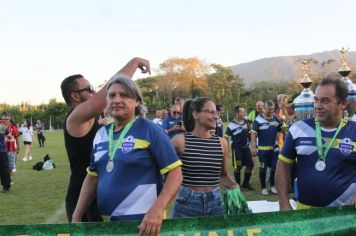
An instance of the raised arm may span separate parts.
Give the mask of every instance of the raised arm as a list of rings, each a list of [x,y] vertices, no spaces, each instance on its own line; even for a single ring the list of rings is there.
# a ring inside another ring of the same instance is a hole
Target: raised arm
[[[78,105],[69,116],[66,123],[67,129],[70,134],[75,137],[80,137],[84,135],[89,131],[92,126],[91,120],[96,116],[100,115],[103,111],[106,105],[106,85],[99,90],[96,94],[86,101]],[[120,74],[125,74],[131,78],[138,67],[142,73],[150,73],[150,68],[149,61],[141,58],[136,57],[132,59],[119,71],[112,77],[114,77]]]

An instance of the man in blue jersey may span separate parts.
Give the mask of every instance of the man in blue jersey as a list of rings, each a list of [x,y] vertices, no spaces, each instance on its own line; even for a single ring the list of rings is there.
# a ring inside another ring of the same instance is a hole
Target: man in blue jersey
[[[244,106],[236,106],[234,109],[235,119],[228,124],[226,131],[226,135],[231,136],[232,158],[232,162],[234,170],[234,174],[236,182],[240,185],[241,179],[240,173],[243,166],[246,166],[242,188],[249,190],[255,190],[249,183],[253,168],[254,165],[251,152],[249,145],[249,141],[250,133],[249,135],[250,127],[248,121],[245,117],[246,113]]]
[[[341,80],[328,78],[325,78],[320,81],[315,93],[315,119],[310,119],[299,121],[292,125],[288,133],[278,161],[276,177],[276,182],[279,198],[280,210],[291,210],[292,208],[289,202],[288,195],[288,191],[290,183],[290,177],[292,164],[297,161],[298,194],[298,199],[297,209],[316,207],[336,206],[356,204],[356,123],[343,118],[343,112],[347,104],[347,95],[348,89]]]
[[[282,132],[280,120],[274,115],[275,107],[275,103],[271,100],[267,100],[265,103],[265,109],[264,113],[257,116],[253,123],[251,134],[251,150],[253,156],[258,156],[260,165],[259,174],[262,195],[270,195],[266,187],[266,180],[267,166],[271,169],[269,181],[270,183],[271,189],[270,189],[273,194],[277,194],[277,191],[274,185],[274,178],[277,159],[279,152],[277,140],[281,139],[282,135],[281,130]],[[257,153],[256,143],[258,147],[258,151]],[[258,145],[257,142],[257,137],[258,139]]]
[[[166,131],[170,138],[171,139],[176,135],[185,131],[185,129],[183,125],[182,114],[182,110],[180,105],[176,104],[174,104],[173,106],[172,104],[170,111],[170,115],[166,116],[162,122],[162,128]]]

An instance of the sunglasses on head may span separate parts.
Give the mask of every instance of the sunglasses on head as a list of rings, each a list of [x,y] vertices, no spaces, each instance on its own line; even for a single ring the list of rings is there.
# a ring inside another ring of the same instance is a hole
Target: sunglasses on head
[[[80,93],[86,91],[92,94],[92,92],[93,94],[95,90],[94,89],[91,85],[85,88],[74,91],[75,92]]]
[[[175,115],[180,115],[181,113],[182,112],[173,111],[172,114]]]

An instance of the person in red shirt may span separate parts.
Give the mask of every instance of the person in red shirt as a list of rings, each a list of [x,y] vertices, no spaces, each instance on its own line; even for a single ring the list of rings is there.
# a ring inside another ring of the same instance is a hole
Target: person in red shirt
[[[6,125],[8,130],[8,134],[5,139],[7,150],[9,162],[9,173],[11,177],[12,173],[16,171],[16,161],[17,155],[21,149],[19,139],[20,134],[18,129],[17,126],[12,123],[11,122],[11,114],[8,112],[6,112],[2,114],[2,123]]]

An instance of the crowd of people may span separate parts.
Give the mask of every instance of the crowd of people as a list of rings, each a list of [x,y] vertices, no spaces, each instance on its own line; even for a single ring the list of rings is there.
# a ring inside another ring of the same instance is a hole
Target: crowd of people
[[[221,194],[221,186],[227,189],[240,188],[244,191],[256,190],[250,181],[255,165],[254,157],[258,157],[260,190],[262,195],[278,194],[281,210],[292,210],[288,196],[297,181],[297,208],[336,206],[356,204],[356,123],[343,116],[347,101],[347,89],[342,81],[326,78],[318,85],[315,95],[315,118],[297,121],[293,117],[293,106],[287,103],[289,97],[283,94],[277,97],[277,105],[271,100],[256,102],[255,110],[248,113],[243,105],[235,105],[233,121],[228,122],[225,132],[223,123],[224,107],[207,97],[200,97],[191,99],[177,98],[169,109],[157,110],[155,118],[151,121],[145,117],[147,110],[139,87],[131,78],[138,68],[143,73],[150,73],[149,61],[141,58],[133,58],[97,92],[83,75],[77,74],[65,78],[61,85],[62,95],[69,109],[64,124],[65,147],[70,165],[71,174],[66,197],[66,211],[69,222],[81,222],[103,221],[102,215],[108,215],[112,221],[123,220],[142,220],[139,229],[141,235],[158,235],[168,205],[174,200],[171,218],[177,218],[216,215],[224,215],[224,205]],[[32,127],[27,119],[19,129],[10,123],[11,114],[4,113],[0,125],[1,182],[4,192],[9,191],[11,184],[11,172],[16,170],[15,162],[16,154],[20,149],[19,136],[22,132],[25,151],[24,162],[32,159],[30,147],[33,142]],[[37,120],[36,127],[39,146],[44,147],[43,124]],[[233,178],[228,175],[227,167],[230,155],[234,172]],[[98,115],[105,113],[105,122],[99,122]],[[244,166],[243,181],[240,175]]]
[[[16,170],[17,157],[21,149],[20,136],[22,136],[23,145],[24,149],[24,156],[21,160],[26,162],[32,160],[31,150],[31,146],[34,142],[33,133],[33,129],[29,120],[25,119],[21,125],[15,122],[12,118],[12,114],[6,111],[1,114],[0,127],[0,170],[1,183],[2,187],[2,192],[5,193],[9,191],[14,182],[12,182],[11,177]],[[44,124],[38,119],[35,128],[38,135],[38,141],[41,147],[43,148],[45,139],[43,134],[44,130]]]
[[[282,211],[291,209],[288,198],[295,179],[297,179],[299,195],[297,199],[299,208],[356,204],[356,153],[353,148],[356,141],[353,132],[356,123],[342,117],[346,102],[346,93],[341,95],[339,91],[347,89],[342,83],[331,79],[322,79],[315,96],[316,120],[300,121],[293,120],[293,110],[291,105],[286,103],[288,96],[283,94],[277,97],[277,105],[271,100],[256,102],[256,109],[248,114],[244,106],[238,104],[234,109],[234,119],[228,123],[225,134],[223,122],[224,107],[205,97],[190,99],[177,98],[169,109],[156,110],[156,117],[151,121],[145,118],[145,109],[140,89],[131,77],[138,67],[143,73],[150,72],[149,62],[141,58],[134,58],[122,69],[96,94],[89,82],[81,75],[70,76],[62,82],[62,93],[70,109],[65,124],[65,142],[72,173],[67,195],[67,212],[69,222],[102,220],[101,215],[109,215],[111,220],[142,220],[139,228],[142,235],[158,235],[167,206],[175,199],[171,214],[172,218],[218,215],[224,214],[220,185],[228,189],[240,188],[245,191],[253,190],[258,186],[252,186],[250,182],[254,167],[254,157],[258,156],[261,195],[278,194]],[[105,111],[112,121],[100,127],[95,117]],[[227,173],[227,163],[230,156],[230,149],[234,176],[230,177]],[[311,189],[324,188],[320,191],[321,197]],[[243,179],[241,184],[241,170],[245,167]],[[325,189],[326,182],[333,187]],[[318,142],[318,137],[326,137]],[[325,141],[328,147],[324,151]],[[330,152],[331,157],[325,158]]]

